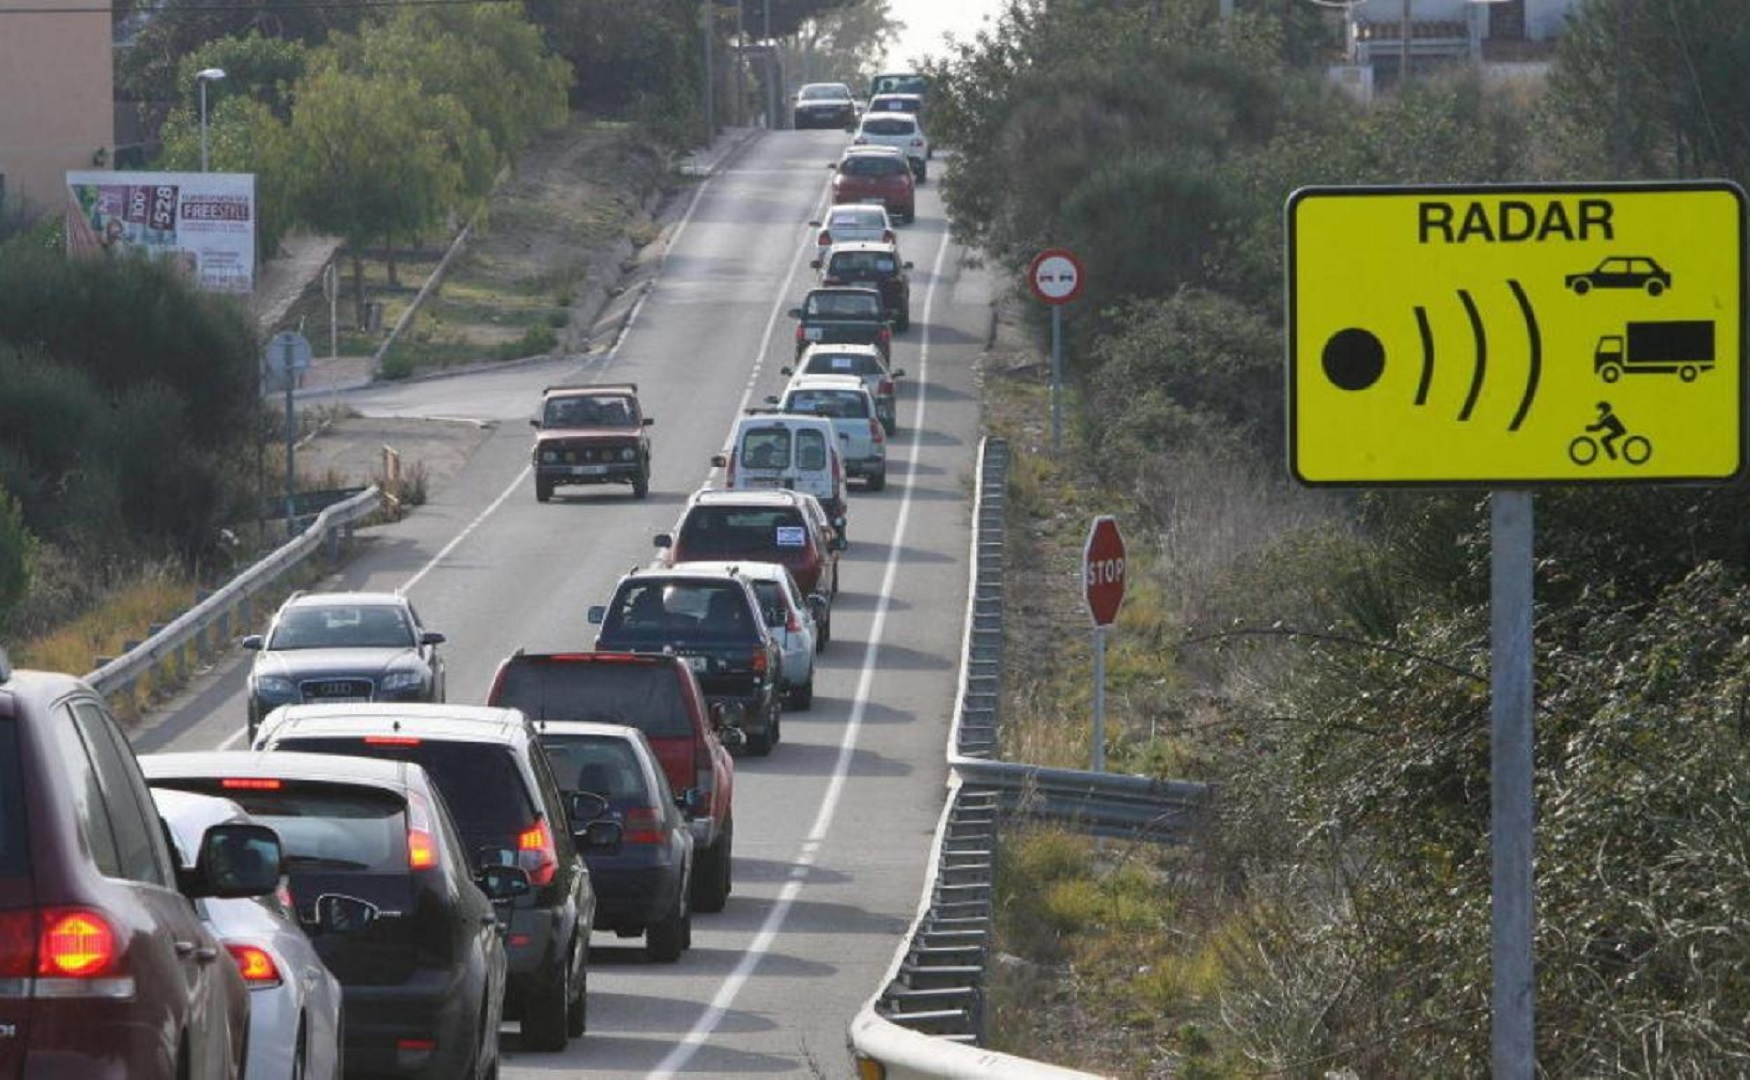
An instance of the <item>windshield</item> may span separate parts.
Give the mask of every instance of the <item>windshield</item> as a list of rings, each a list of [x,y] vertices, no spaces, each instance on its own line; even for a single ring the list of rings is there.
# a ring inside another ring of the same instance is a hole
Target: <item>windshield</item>
[[[800,93],[801,99],[809,101],[834,100],[846,100],[851,96],[847,86],[824,84],[805,86]]]
[[[745,588],[735,578],[718,581],[708,580],[629,582],[612,603],[603,623],[603,638],[619,633],[632,638],[655,638],[669,641],[722,639],[735,640],[756,637],[759,631]],[[742,554],[742,548],[729,549],[735,542],[747,543],[751,536],[753,545],[771,545],[772,530],[724,528],[682,529],[682,542],[689,544],[689,557],[698,558]],[[702,525],[715,525],[718,517],[711,511]],[[689,524],[695,524],[696,515],[689,515]]]
[[[850,176],[873,177],[899,175],[908,171],[904,162],[897,157],[882,155],[858,155],[846,158],[842,165],[842,172]]]
[[[519,709],[535,720],[569,720],[613,723],[637,727],[654,737],[691,736],[693,726],[682,692],[682,682],[673,669],[646,663],[524,661],[509,663],[493,703]]]
[[[886,136],[900,136],[913,134],[916,130],[915,121],[899,116],[883,116],[867,119],[863,125],[863,133],[868,134]]]
[[[841,251],[832,256],[829,272],[833,276],[848,277],[889,276],[897,271],[897,262],[892,254],[878,251]]]
[[[329,648],[412,648],[416,643],[412,625],[405,612],[397,606],[344,604],[293,608],[283,613],[274,628],[267,647],[274,650],[287,650]]]

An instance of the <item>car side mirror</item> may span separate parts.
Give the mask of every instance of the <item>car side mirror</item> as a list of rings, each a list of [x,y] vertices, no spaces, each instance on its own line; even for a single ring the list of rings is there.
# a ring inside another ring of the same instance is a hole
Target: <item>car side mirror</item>
[[[767,395],[764,400],[767,404],[774,405],[778,405],[780,402],[780,397],[773,395]]]
[[[710,461],[714,467],[722,468],[727,467],[729,459],[727,455],[719,453],[711,456]]]
[[[447,639],[443,633],[434,631],[426,631],[421,634],[420,643],[423,645],[436,645],[443,644]]]
[[[670,549],[673,545],[673,538],[671,534],[665,533],[659,533],[653,539],[653,546],[659,549]]]
[[[264,646],[264,639],[262,635],[257,634],[253,634],[244,637],[241,642],[241,647],[246,650],[255,651],[261,650]]]
[[[813,269],[820,270],[823,264],[823,260],[817,259],[809,261],[809,266]]]
[[[182,891],[192,898],[208,897],[229,898],[261,896],[273,892],[279,885],[282,867],[282,850],[279,836],[272,828],[256,823],[232,822],[209,827],[203,835],[192,876],[179,883],[185,886]]]
[[[802,319],[802,311],[800,307],[795,307],[788,309],[787,314],[791,319]]]
[[[674,800],[677,807],[688,817],[697,817],[708,809],[708,801],[704,791],[694,786],[674,796]]]
[[[909,261],[905,261],[902,265],[903,269],[909,270],[913,268],[913,262]]]
[[[539,418],[530,417],[529,424],[532,428],[539,429],[541,426],[541,422]]]
[[[787,376],[795,374],[795,369],[791,366],[781,366],[780,373]]]
[[[475,883],[489,899],[495,902],[513,901],[530,893],[533,887],[528,874],[522,867],[500,863],[490,863],[480,867],[475,874]]]
[[[903,369],[895,369],[890,372],[890,378],[900,378],[906,376],[906,371]]]
[[[610,806],[609,800],[601,793],[590,791],[571,791],[566,793],[567,814],[574,835],[582,831],[585,826],[607,814]]]
[[[655,418],[647,416],[642,418],[641,423],[642,426],[652,426],[655,422]]]
[[[605,607],[601,605],[594,605],[587,608],[587,620],[590,624],[599,625],[605,620]]]
[[[326,893],[319,896],[314,905],[314,926],[323,933],[348,934],[361,932],[374,922],[380,911],[377,905],[362,899],[342,894]]]
[[[590,822],[574,833],[574,841],[579,848],[585,852],[594,852],[604,854],[617,854],[623,839],[623,827],[620,822],[610,819],[599,819]]]

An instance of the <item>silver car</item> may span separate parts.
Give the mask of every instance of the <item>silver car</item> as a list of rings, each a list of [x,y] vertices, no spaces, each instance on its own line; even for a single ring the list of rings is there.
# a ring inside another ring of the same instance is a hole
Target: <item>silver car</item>
[[[252,1080],[339,1080],[342,1074],[341,1030],[342,994],[340,984],[319,958],[309,938],[298,924],[282,887],[281,894],[237,899],[204,898],[194,902],[200,916],[232,956],[250,990],[246,1074]],[[232,800],[164,788],[152,788],[153,799],[172,836],[180,866],[191,869],[201,836],[213,825],[251,820],[242,808]]]
[[[854,375],[861,379],[874,399],[878,416],[887,434],[891,436],[897,432],[896,380],[906,375],[905,369],[890,369],[875,346],[854,344],[816,344],[807,347],[795,365],[781,367],[783,375]]]
[[[688,562],[687,568],[725,572],[733,568],[752,581],[770,633],[779,644],[782,655],[782,689],[785,695],[785,708],[806,712],[812,705],[816,654],[824,649],[826,637],[825,627],[830,617],[830,598],[820,593],[805,597],[788,568],[781,564],[755,561],[727,561],[723,562]]]

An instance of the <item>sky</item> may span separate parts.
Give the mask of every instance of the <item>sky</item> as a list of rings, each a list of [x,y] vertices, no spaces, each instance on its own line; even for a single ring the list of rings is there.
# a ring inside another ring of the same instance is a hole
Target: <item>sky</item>
[[[969,40],[987,16],[994,20],[1004,6],[1003,0],[889,0],[889,11],[892,17],[908,26],[897,43],[889,49],[884,70],[899,70],[908,67],[915,56],[940,53],[944,33],[952,31],[958,39]]]

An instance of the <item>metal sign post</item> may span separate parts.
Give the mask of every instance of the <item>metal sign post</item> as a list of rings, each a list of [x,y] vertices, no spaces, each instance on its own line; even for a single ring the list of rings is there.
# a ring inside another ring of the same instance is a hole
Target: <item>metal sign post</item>
[[[1123,601],[1126,587],[1126,547],[1115,518],[1109,515],[1101,515],[1092,522],[1084,545],[1083,558],[1084,598],[1093,625],[1092,640],[1094,676],[1093,698],[1092,771],[1104,772],[1105,714],[1105,657],[1107,632],[1114,623]]]
[[[1534,1072],[1533,839],[1533,495],[1527,490],[1496,490],[1491,493],[1491,789],[1492,1075],[1495,1080],[1531,1080]]]
[[[275,335],[268,348],[264,366],[269,376],[280,380],[284,387],[285,477],[284,497],[288,537],[296,534],[295,495],[295,444],[297,433],[294,392],[300,376],[307,370],[311,361],[311,348],[307,339],[300,333],[284,331]]]
[[[1079,297],[1083,284],[1083,268],[1075,253],[1065,249],[1046,249],[1035,256],[1028,269],[1028,284],[1035,297],[1052,307],[1051,379],[1052,449],[1054,454],[1061,449],[1062,343],[1061,307]]]

